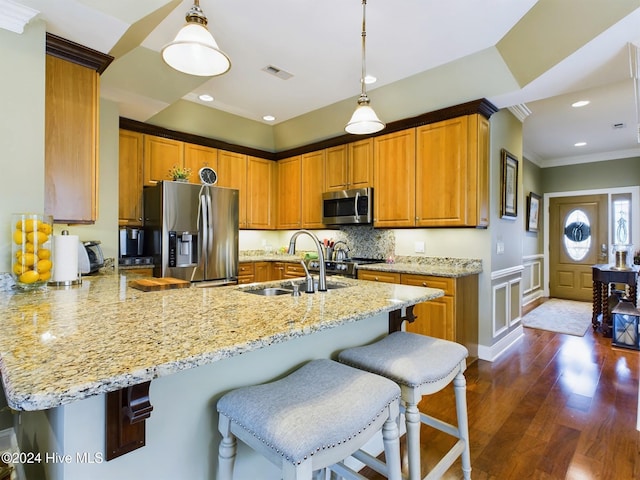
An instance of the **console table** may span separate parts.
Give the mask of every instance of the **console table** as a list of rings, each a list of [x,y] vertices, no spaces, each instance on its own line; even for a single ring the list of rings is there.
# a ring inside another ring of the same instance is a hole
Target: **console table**
[[[593,292],[593,308],[592,323],[594,330],[601,326],[603,335],[608,337],[611,336],[612,321],[608,305],[608,300],[610,293],[610,285],[615,283],[628,285],[631,299],[634,305],[636,305],[636,286],[639,269],[639,267],[635,265],[628,270],[622,270],[616,269],[607,264],[599,264],[592,267]],[[602,314],[602,321],[598,320],[599,314]]]

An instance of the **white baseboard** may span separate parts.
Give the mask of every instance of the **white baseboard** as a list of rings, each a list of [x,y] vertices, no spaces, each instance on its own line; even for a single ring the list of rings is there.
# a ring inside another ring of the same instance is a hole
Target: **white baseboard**
[[[496,343],[491,346],[478,345],[478,358],[484,360],[492,362],[505,352],[514,344],[519,341],[524,334],[522,325],[519,325]]]

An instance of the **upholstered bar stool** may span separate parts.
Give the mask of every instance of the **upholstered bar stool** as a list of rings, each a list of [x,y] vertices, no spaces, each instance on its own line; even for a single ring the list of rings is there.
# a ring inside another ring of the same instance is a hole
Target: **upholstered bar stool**
[[[448,341],[406,332],[394,332],[381,340],[370,345],[348,349],[339,354],[339,361],[351,366],[384,376],[396,382],[401,388],[401,398],[405,415],[409,480],[421,480],[420,441],[420,424],[423,423],[458,438],[457,442],[441,459],[425,478],[430,480],[441,477],[448,468],[461,456],[464,479],[469,480],[471,471],[466,398],[466,381],[463,373],[466,368],[467,349],[462,345]],[[453,380],[454,386],[458,427],[419,412],[418,405],[423,396],[439,392]],[[362,458],[358,454],[354,456],[376,469],[376,459]]]
[[[385,378],[330,360],[311,361],[287,376],[271,383],[240,388],[227,393],[218,401],[219,427],[222,438],[219,448],[219,480],[232,480],[237,443],[237,438],[281,468],[284,480],[307,480],[312,478],[313,472],[329,467],[334,468],[345,478],[363,478],[341,463],[382,429],[386,463],[382,473],[392,480],[401,480],[401,470],[398,426],[400,389],[397,384]]]

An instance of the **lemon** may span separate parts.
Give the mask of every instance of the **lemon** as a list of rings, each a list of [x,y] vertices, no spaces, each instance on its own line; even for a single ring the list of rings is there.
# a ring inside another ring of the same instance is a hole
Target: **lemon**
[[[13,267],[13,272],[17,275],[19,276],[23,274],[24,272],[28,270],[28,268],[27,266],[22,264],[23,263],[15,263]]]
[[[40,231],[32,231],[27,234],[27,237],[28,241],[35,244],[36,243],[39,245],[44,243],[49,239],[49,235],[46,234]]]
[[[21,230],[16,230],[13,235],[13,239],[16,244],[21,245],[26,242],[26,233]]]
[[[35,247],[33,243],[27,242],[24,246],[24,250],[29,253],[34,253],[35,251]]]
[[[39,275],[36,271],[32,270],[28,270],[21,274],[18,279],[20,283],[30,284],[35,282],[39,280]]]
[[[36,255],[32,253],[23,253],[18,259],[19,262],[23,265],[29,266],[33,266],[36,262]]]
[[[42,281],[47,281],[49,280],[51,276],[51,272],[50,271],[46,271],[44,272],[40,272],[39,275],[39,280]]]
[[[40,220],[34,219],[26,219],[23,223],[23,229],[27,232],[37,231],[39,227],[42,222]]]
[[[52,264],[51,260],[45,259],[43,260],[39,260],[36,265],[36,270],[40,273],[46,272],[51,270]]]
[[[50,224],[41,222],[38,227],[38,229],[39,231],[44,233],[44,234],[48,235],[52,233],[52,228]]]
[[[41,248],[40,250],[39,248],[37,254],[39,259],[43,260],[45,259],[49,259],[51,256],[51,250],[45,248]]]

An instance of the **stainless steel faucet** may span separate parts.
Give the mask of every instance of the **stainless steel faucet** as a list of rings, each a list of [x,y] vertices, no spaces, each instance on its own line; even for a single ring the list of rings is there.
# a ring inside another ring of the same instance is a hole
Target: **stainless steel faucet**
[[[323,250],[317,237],[311,232],[307,230],[303,229],[294,233],[291,237],[288,252],[290,254],[295,254],[295,247],[297,238],[302,234],[305,234],[311,237],[316,247],[318,253],[319,265],[319,272],[318,291],[327,291],[326,282],[326,268]]]

